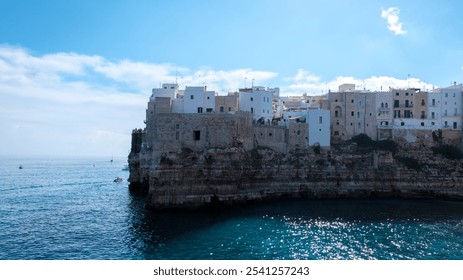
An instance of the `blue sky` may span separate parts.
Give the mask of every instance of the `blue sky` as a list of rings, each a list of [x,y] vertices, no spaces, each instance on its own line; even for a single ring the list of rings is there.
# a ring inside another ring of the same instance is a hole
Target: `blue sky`
[[[463,55],[461,1],[412,1],[336,0],[314,1],[299,0],[279,1],[274,0],[232,1],[147,1],[70,1],[46,0],[42,1],[0,0],[0,114],[0,155],[126,155],[130,146],[131,128],[142,127],[146,105],[151,89],[160,83],[178,81],[181,87],[188,85],[206,85],[222,94],[250,84],[280,87],[282,94],[317,94],[336,89],[339,84],[349,81],[373,90],[411,85],[424,88],[443,87],[463,80]]]

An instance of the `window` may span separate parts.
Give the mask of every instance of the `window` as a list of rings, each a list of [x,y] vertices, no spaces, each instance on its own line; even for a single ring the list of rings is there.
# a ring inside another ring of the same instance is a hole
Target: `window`
[[[322,116],[319,116],[319,124],[323,124],[322,123],[323,119],[322,121]]]
[[[208,100],[211,98],[208,96],[207,99]]]
[[[404,122],[401,122],[401,126],[404,126]]]
[[[354,112],[352,110],[351,115],[352,116],[354,116]]]
[[[335,116],[336,118],[339,117],[339,111],[336,110],[335,112]]]
[[[423,98],[421,101],[421,106],[424,106],[425,104],[425,100]]]
[[[410,110],[405,110],[404,113],[404,117],[407,118],[411,118],[412,116],[412,114]]]
[[[445,97],[448,97],[448,93],[445,93]]]
[[[251,113],[255,112],[254,111],[253,107],[251,107]]]
[[[360,99],[358,102],[358,107],[360,108],[362,105],[362,101]]]
[[[435,112],[432,112],[431,114],[431,118],[434,119],[435,119]]]
[[[396,92],[396,96],[399,96],[399,92]]]
[[[222,106],[220,106],[220,112],[224,112],[224,107]]]
[[[425,111],[421,111],[421,119],[425,119],[426,118]]]
[[[385,103],[385,108],[388,108],[388,103]]]
[[[199,141],[200,139],[200,132],[198,129],[197,131],[193,131],[193,138],[195,141]]]
[[[457,129],[457,122],[453,122],[453,129]]]
[[[197,110],[198,113],[203,113],[203,108],[202,107],[198,107]]]
[[[354,103],[354,99],[353,100],[352,98],[351,103]]]
[[[421,126],[425,127],[424,126],[424,122],[421,122]]]
[[[179,133],[177,130],[176,134],[175,138],[177,139],[175,140],[179,140]]]
[[[273,136],[272,135],[271,131],[269,134],[269,137]]]
[[[457,116],[457,108],[454,108],[454,116]]]
[[[448,121],[445,121],[444,123],[444,127],[448,127]]]
[[[361,128],[361,124],[362,123],[358,122],[358,128]]]
[[[337,125],[339,125],[339,121],[337,119],[336,124]]]
[[[384,103],[382,101],[381,106],[381,108],[384,108]]]
[[[410,107],[409,100],[405,100],[405,107]]]
[[[432,99],[432,106],[435,106],[435,99]]]
[[[456,93],[453,93],[453,97],[456,97]]]
[[[435,124],[435,122],[430,122],[432,123],[430,124],[434,126]]]
[[[410,94],[407,92],[404,94],[407,96]]]
[[[339,135],[339,131],[334,131],[334,135],[337,136]]]
[[[206,108],[206,112],[209,113],[213,112],[213,109],[211,108]]]
[[[231,111],[231,107],[228,107],[228,111],[230,112]]]
[[[444,116],[447,116],[447,108],[444,113]]]
[[[394,100],[394,108],[398,108],[399,106],[399,100]]]
[[[360,112],[357,112],[357,119],[360,119]]]
[[[190,99],[193,100],[194,99],[194,95],[190,95]]]
[[[251,96],[250,101],[253,101],[253,97],[252,98]]]
[[[178,124],[176,124],[176,129],[179,129],[180,127],[180,125]]]

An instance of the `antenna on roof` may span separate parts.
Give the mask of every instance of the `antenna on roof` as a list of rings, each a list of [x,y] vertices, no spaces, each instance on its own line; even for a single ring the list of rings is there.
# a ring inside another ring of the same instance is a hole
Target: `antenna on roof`
[[[178,84],[178,76],[177,69],[178,69],[176,66],[176,71],[175,75],[176,79],[175,80],[175,84]]]

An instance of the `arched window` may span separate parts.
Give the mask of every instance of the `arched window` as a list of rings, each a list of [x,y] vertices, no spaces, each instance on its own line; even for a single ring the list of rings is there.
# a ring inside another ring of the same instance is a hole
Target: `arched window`
[[[342,108],[339,106],[337,106],[334,108],[335,112],[335,116],[336,118],[341,117],[342,117]]]

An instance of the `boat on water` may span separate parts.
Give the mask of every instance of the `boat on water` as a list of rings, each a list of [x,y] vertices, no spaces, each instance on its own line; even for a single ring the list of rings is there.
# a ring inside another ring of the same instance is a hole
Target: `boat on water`
[[[23,169],[23,166],[21,165],[17,168],[22,169]]]
[[[124,165],[124,168],[123,166],[122,171],[128,171],[129,169],[128,165]]]
[[[117,182],[118,183],[123,181],[123,178],[119,177],[116,177],[113,182]]]

